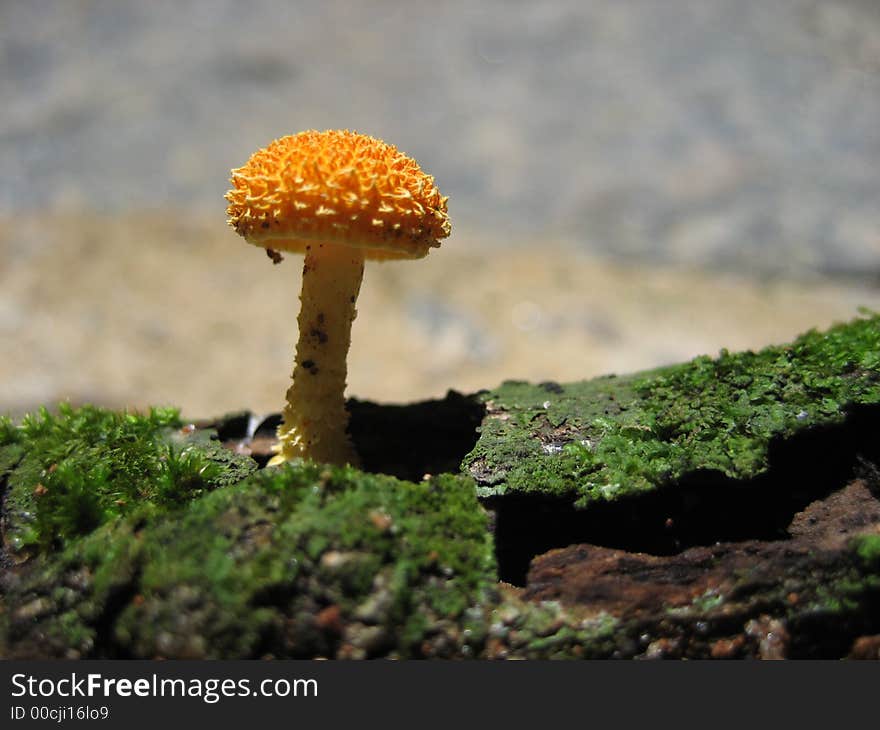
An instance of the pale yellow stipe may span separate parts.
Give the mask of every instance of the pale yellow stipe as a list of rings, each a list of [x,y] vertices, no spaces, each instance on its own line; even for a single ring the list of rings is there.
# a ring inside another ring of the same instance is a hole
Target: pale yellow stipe
[[[298,339],[292,384],[288,391],[282,422],[278,430],[278,453],[268,464],[277,465],[299,457],[332,464],[360,464],[347,433],[348,415],[345,407],[344,394],[347,371],[346,359],[350,344],[351,325],[356,315],[356,302],[363,276],[364,256],[362,251],[346,246],[313,243],[305,254]]]

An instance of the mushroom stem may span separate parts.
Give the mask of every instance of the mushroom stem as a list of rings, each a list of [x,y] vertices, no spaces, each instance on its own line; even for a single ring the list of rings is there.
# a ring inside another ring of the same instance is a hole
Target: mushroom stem
[[[336,245],[313,244],[307,248],[303,272],[298,342],[291,386],[287,392],[287,401],[278,431],[279,442],[277,455],[270,461],[270,465],[280,464],[298,457],[329,463],[358,465],[359,459],[347,433],[348,417],[344,396],[347,372],[346,359],[350,344],[351,324],[357,314],[355,306],[363,277],[364,255],[360,249]]]

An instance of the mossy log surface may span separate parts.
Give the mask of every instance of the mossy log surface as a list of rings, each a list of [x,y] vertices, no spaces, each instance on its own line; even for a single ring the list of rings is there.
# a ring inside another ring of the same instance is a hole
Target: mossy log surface
[[[352,402],[351,432],[367,471],[299,463],[261,470],[272,425],[256,428],[248,413],[193,426],[168,409],[129,415],[89,407],[37,413],[18,424],[0,420],[3,548],[0,565],[0,655],[8,657],[481,657],[880,657],[880,317],[867,317],[757,353],[723,354],[645,373],[566,384],[505,383],[496,390],[401,407]]]
[[[466,457],[463,467],[477,479],[480,496],[536,493],[568,499],[577,507],[634,496],[678,481],[696,472],[712,472],[736,480],[751,480],[768,469],[771,446],[808,431],[839,425],[859,407],[880,405],[880,319],[873,316],[824,332],[809,332],[790,344],[755,352],[723,353],[718,358],[700,357],[686,363],[623,377],[611,376],[570,384],[509,382],[480,396],[488,411],[475,449]]]

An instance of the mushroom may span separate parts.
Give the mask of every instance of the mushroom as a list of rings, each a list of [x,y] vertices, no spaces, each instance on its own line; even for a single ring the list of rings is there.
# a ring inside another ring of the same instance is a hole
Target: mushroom
[[[279,442],[270,466],[300,457],[333,464],[360,463],[347,433],[348,417],[344,397],[351,324],[356,315],[355,305],[361,284],[365,260],[419,259],[451,232],[446,198],[441,196],[431,176],[425,174],[416,162],[382,140],[346,130],[309,131],[280,138],[253,154],[245,165],[231,172],[232,189],[226,194],[228,223],[251,244],[265,248],[275,264],[281,261],[280,252],[304,253],[299,335],[292,379],[278,432]]]

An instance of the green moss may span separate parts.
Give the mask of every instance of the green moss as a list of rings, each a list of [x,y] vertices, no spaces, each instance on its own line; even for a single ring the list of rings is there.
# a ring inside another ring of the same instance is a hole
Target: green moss
[[[603,658],[614,655],[621,640],[623,627],[618,618],[604,612],[582,615],[583,611],[573,610],[555,601],[532,602],[523,600],[513,595],[507,595],[505,599],[492,613],[492,621],[488,630],[489,637],[484,649],[484,657],[490,658],[554,659]]]
[[[876,570],[880,570],[880,535],[861,535],[856,537],[853,541],[852,547],[867,568]]]
[[[849,542],[848,562],[842,561],[835,574],[828,579],[818,583],[814,605],[814,609],[843,615],[858,614],[866,606],[877,605],[880,600],[880,536],[873,534],[863,534],[855,537]]]
[[[290,465],[260,472],[231,487],[205,494],[171,514],[142,513],[109,523],[66,548],[60,555],[43,557],[40,568],[18,587],[10,600],[19,607],[45,595],[54,608],[39,631],[42,636],[63,636],[92,655],[132,654],[138,656],[259,656],[266,645],[289,657],[330,653],[339,638],[316,624],[320,609],[336,605],[345,624],[354,626],[353,637],[372,626],[389,630],[388,648],[404,656],[416,651],[432,624],[425,617],[458,619],[467,608],[479,604],[495,580],[494,557],[485,513],[475,500],[473,481],[449,474],[416,484],[345,468],[324,468],[314,465]],[[54,589],[82,575],[86,587],[71,596],[73,603],[60,606]],[[99,634],[113,609],[111,634]],[[124,597],[123,607],[111,608]]]
[[[22,445],[16,442],[8,442],[0,446],[0,482],[8,476],[15,468],[19,463],[24,453],[24,449]]]
[[[694,472],[712,470],[735,479],[750,479],[766,469],[770,441],[787,438],[804,429],[841,423],[852,406],[880,403],[880,316],[873,315],[821,332],[811,331],[789,345],[766,348],[760,352],[722,353],[718,358],[700,357],[684,364],[624,377],[609,377],[564,385],[509,382],[483,396],[488,410],[476,448],[464,459],[463,467],[476,477],[481,496],[532,492],[573,498],[577,507],[651,490]]]
[[[114,412],[88,406],[76,409],[62,403],[56,416],[43,409],[37,414],[26,416],[17,428],[7,421],[0,425],[0,476],[6,476],[8,487],[5,502],[8,518],[6,537],[14,549],[53,550],[113,519],[137,511],[177,507],[212,489],[240,480],[256,467],[251,461],[234,455],[202,437],[192,438],[179,430],[181,425],[177,410],[152,409],[146,414]]]

